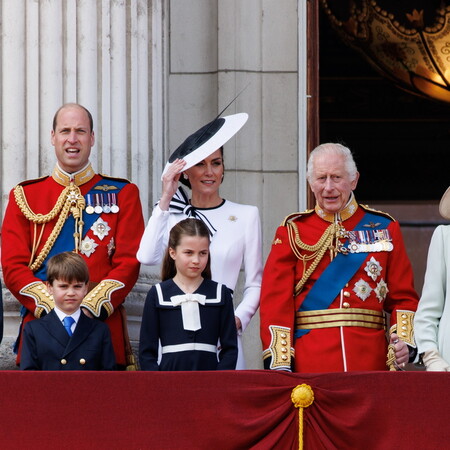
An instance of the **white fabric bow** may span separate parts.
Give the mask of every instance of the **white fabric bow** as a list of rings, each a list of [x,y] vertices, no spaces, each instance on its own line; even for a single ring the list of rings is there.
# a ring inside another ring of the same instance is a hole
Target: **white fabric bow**
[[[171,301],[174,306],[181,305],[181,309],[183,322],[183,326],[185,330],[194,331],[201,329],[200,313],[199,308],[199,304],[205,305],[206,295],[188,293],[188,294],[179,295],[171,297]]]

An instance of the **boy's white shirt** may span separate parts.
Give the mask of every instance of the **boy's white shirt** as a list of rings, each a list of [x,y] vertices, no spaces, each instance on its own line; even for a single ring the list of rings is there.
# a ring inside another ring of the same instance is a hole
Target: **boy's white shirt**
[[[75,329],[81,313],[81,308],[78,308],[74,313],[70,314],[71,315],[65,313],[55,305],[54,310],[61,322],[63,322],[64,318],[69,316],[73,318],[75,322],[72,324],[71,329],[73,333]]]

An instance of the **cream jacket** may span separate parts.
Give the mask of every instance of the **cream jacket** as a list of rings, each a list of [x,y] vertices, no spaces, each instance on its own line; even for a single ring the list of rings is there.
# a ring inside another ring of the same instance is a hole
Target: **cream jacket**
[[[436,228],[433,234],[429,248],[425,278],[422,294],[415,317],[414,328],[416,341],[418,348],[418,352],[421,353],[431,350],[438,350],[443,359],[450,364],[450,241],[450,225],[441,225]]]

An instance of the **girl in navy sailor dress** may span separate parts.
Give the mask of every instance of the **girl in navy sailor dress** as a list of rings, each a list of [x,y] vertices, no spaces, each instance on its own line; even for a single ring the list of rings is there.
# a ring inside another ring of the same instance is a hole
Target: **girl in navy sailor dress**
[[[209,249],[209,231],[202,221],[190,218],[181,221],[170,230],[169,244],[162,265],[161,282],[150,289],[145,302],[140,332],[139,359],[141,370],[181,371],[204,370],[235,370],[237,359],[237,338],[233,304],[231,291],[224,285],[211,280]],[[161,359],[158,363],[158,354],[161,346]]]

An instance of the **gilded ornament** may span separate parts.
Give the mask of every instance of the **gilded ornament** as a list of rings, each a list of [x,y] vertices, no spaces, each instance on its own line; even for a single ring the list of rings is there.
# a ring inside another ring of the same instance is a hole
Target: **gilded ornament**
[[[113,185],[109,185],[103,184],[105,185],[98,185],[94,187],[95,190],[99,190],[107,192],[113,190],[117,190],[117,187]]]
[[[296,408],[304,408],[310,406],[314,401],[314,394],[312,388],[306,384],[296,386],[291,393],[291,399],[293,403]]]
[[[303,449],[303,409],[310,406],[314,400],[314,394],[312,388],[306,384],[296,386],[291,393],[291,400],[295,407],[299,409],[299,449]]]

